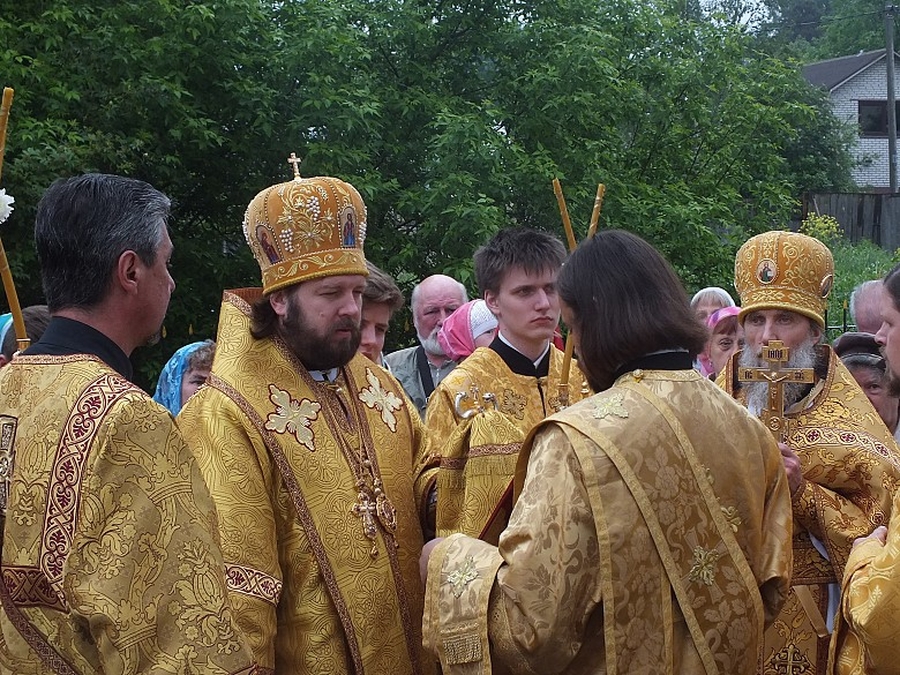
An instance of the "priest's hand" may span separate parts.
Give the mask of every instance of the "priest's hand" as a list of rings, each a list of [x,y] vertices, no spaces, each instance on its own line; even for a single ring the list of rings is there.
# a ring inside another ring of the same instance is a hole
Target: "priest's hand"
[[[427,581],[428,561],[429,563],[430,556],[434,548],[443,541],[443,538],[436,538],[429,541],[424,545],[420,558],[420,575],[424,586]]]
[[[888,530],[886,526],[879,526],[869,535],[865,537],[860,537],[855,539],[852,544],[851,550],[864,543],[871,540],[877,541],[884,545],[886,544],[886,539]]]
[[[792,497],[800,487],[803,481],[800,459],[797,455],[788,445],[779,442],[778,446],[782,456],[783,462],[787,476]]]

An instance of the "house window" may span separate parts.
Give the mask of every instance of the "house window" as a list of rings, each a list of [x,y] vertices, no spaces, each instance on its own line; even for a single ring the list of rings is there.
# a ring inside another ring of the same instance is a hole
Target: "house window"
[[[860,135],[864,137],[887,137],[888,128],[887,101],[881,100],[859,100],[858,105],[858,114]],[[895,121],[897,125],[898,132],[900,132],[900,102],[895,101]]]

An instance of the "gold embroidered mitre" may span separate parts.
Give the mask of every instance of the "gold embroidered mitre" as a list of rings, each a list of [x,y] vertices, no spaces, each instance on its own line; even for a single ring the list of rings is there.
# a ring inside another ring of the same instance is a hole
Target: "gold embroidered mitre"
[[[366,207],[357,190],[351,185],[337,178],[327,177],[301,178],[295,164],[295,175],[293,180],[266,188],[257,194],[247,208],[243,224],[245,237],[261,269],[264,294],[304,281],[327,276],[351,274],[368,275],[363,249],[366,232]]]
[[[742,323],[748,313],[763,309],[784,309],[800,313],[816,321],[820,327],[825,328],[824,315],[834,279],[834,262],[830,250],[817,239],[798,233],[782,231],[771,231],[751,237],[739,250],[735,260],[735,285],[741,300],[739,319]]]

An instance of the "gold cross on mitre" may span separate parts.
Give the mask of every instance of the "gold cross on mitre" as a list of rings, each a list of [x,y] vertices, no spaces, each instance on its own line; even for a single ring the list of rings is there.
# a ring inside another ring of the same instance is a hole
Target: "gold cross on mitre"
[[[787,421],[784,414],[784,385],[790,383],[801,383],[808,384],[814,382],[815,372],[812,368],[784,368],[789,358],[789,349],[779,340],[772,340],[762,346],[761,358],[770,364],[768,368],[738,367],[738,382],[768,382],[768,404],[761,414],[761,420],[778,440],[783,440],[787,431]]]
[[[297,157],[295,153],[292,152],[287,160],[287,163],[291,164],[293,168],[294,179],[297,180],[301,178],[299,170],[299,166],[303,160]]]

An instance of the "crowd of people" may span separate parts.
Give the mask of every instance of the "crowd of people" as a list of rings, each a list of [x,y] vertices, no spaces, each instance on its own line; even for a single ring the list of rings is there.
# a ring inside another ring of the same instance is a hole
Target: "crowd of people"
[[[896,672],[900,633],[900,267],[855,289],[850,308],[857,329],[828,344],[824,314],[836,274],[830,250],[813,237],[786,231],[765,232],[746,241],[734,260],[736,299],[721,287],[704,288],[690,299],[672,266],[649,242],[622,230],[603,230],[568,253],[558,238],[537,229],[506,228],[478,246],[473,258],[478,298],[454,278],[438,273],[418,282],[409,299],[418,344],[385,355],[385,335],[404,298],[394,279],[366,258],[367,208],[355,187],[334,177],[301,177],[294,163],[294,178],[264,189],[250,201],[241,227],[260,269],[260,288],[224,290],[215,337],[181,347],[164,366],[152,397],[132,383],[131,352],[157,339],[175,283],[170,274],[169,199],[146,182],[92,173],[54,182],[37,205],[35,240],[47,305],[25,308],[30,347],[18,348],[9,317],[0,317],[0,542],[0,673],[596,673],[851,674]],[[557,341],[565,324],[571,349]]]

